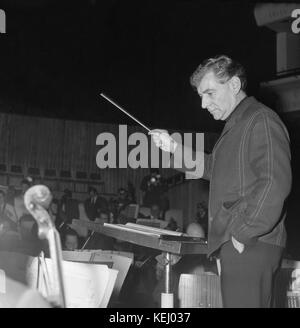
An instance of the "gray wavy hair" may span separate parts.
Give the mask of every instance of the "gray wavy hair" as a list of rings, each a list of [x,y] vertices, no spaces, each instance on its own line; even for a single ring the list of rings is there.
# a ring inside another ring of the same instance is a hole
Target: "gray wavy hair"
[[[241,90],[245,91],[247,84],[247,80],[246,73],[244,68],[241,64],[236,61],[225,55],[220,55],[215,57],[204,60],[197,68],[190,78],[190,82],[192,86],[196,89],[198,88],[201,81],[205,74],[209,72],[213,72],[218,79],[220,83],[224,83],[234,76],[236,76],[240,79],[241,83]]]

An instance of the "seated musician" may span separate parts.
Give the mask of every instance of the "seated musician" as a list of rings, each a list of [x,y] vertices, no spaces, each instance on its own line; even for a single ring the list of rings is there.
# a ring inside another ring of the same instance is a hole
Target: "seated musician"
[[[123,287],[123,290],[120,296],[122,301],[124,302],[126,306],[145,308],[154,306],[154,304],[151,296],[156,284],[155,271],[156,262],[155,257],[160,254],[160,251],[152,248],[142,246],[135,244],[122,242],[120,243],[116,243],[115,247],[119,247],[119,250],[126,250],[134,253],[134,265],[130,269]],[[160,216],[161,212],[159,205],[153,204],[151,207],[151,212],[149,216],[143,216],[143,224],[147,223],[144,221],[149,221],[149,225],[162,221]]]
[[[0,220],[0,252],[3,251],[8,251],[15,252],[18,250],[20,242],[20,235],[14,228],[11,223],[12,221],[6,218],[4,218]]]
[[[99,195],[97,189],[94,187],[90,186],[88,189],[89,197],[85,200],[84,205],[85,211],[88,218],[93,221],[98,217],[99,217],[99,213],[102,211],[107,211],[108,209],[108,204],[107,200]]]
[[[26,177],[28,178],[24,178],[21,182],[21,189],[19,195],[17,192],[14,196],[13,205],[16,215],[18,222],[23,215],[28,215],[29,213],[25,206],[24,201],[24,196],[26,191],[32,186],[33,182],[32,178],[30,177]]]
[[[44,239],[40,239],[38,235],[38,225],[35,219],[29,214],[28,215],[24,215],[20,218],[19,223],[20,240],[18,252],[32,256],[38,256],[42,250],[48,258],[49,252],[48,242]]]
[[[63,237],[62,249],[67,251],[71,251],[78,250],[79,248],[79,237],[76,231],[70,228],[69,228],[65,230]]]
[[[124,214],[126,211],[127,206],[132,203],[132,201],[129,197],[128,192],[125,188],[119,188],[118,190],[118,194],[117,198],[115,198],[111,199],[109,203],[110,211],[112,212],[113,218],[113,223],[118,223],[125,224],[127,221],[126,215]]]
[[[163,220],[163,212],[160,207],[159,204],[155,203],[151,206],[149,215],[144,215],[143,213],[139,213],[137,223],[139,224],[156,227],[165,229],[168,224],[168,222]],[[149,219],[149,221],[147,220],[144,219]]]
[[[182,256],[176,255],[172,255],[171,258],[172,271],[171,288],[174,294],[174,306],[178,308],[178,286],[181,273],[182,274],[201,274],[205,272],[211,272],[217,274],[217,267],[215,261],[208,260],[205,254],[190,254]],[[164,271],[166,263],[166,259],[163,254],[155,258],[157,259],[156,272],[157,284],[152,295],[156,306],[160,307],[161,293],[164,292],[164,284],[165,280],[164,275]],[[186,231],[187,234],[192,237],[197,237],[204,238],[205,234],[204,230],[201,225],[195,222],[192,222],[187,226]]]
[[[63,230],[67,228],[68,224],[71,224],[73,219],[79,219],[79,204],[78,200],[73,198],[71,190],[67,189],[65,189],[62,197],[59,203],[58,210],[58,216],[56,219],[56,226],[58,226],[58,230],[59,232],[63,232]],[[61,222],[57,221],[60,220]]]
[[[7,202],[7,198],[5,192],[2,190],[0,190],[0,222],[1,220],[6,221],[8,221],[11,229],[17,231],[17,227],[18,221],[15,211],[13,207],[10,203]]]
[[[95,249],[108,250],[112,250],[114,249],[115,239],[111,237],[104,235],[105,234],[95,233],[91,232],[90,236],[88,237],[84,246],[85,249]],[[99,216],[99,218],[95,219],[95,223],[99,222],[103,223],[107,223],[110,222],[109,212],[107,211],[100,211]]]

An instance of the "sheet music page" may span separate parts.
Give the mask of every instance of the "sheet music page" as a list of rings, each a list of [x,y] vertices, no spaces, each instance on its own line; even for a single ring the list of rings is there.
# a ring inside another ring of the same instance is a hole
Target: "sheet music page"
[[[105,254],[111,254],[118,255],[122,256],[127,257],[133,261],[134,259],[134,254],[131,252],[122,251],[106,250],[101,251]]]
[[[125,231],[134,232],[150,236],[160,237],[160,233],[154,231],[143,229],[144,226],[139,225],[137,225],[141,227],[139,229],[135,228],[125,225],[117,224],[113,224],[105,223],[103,226]]]
[[[91,258],[93,255],[91,252],[87,251],[62,251],[62,256],[64,260],[68,261],[85,262],[89,262]]]
[[[110,274],[109,275],[109,280],[107,284],[103,298],[99,306],[101,308],[107,308],[108,305],[110,300],[113,296],[114,289],[119,272],[117,270],[109,269]]]
[[[113,266],[112,269],[114,269],[118,271],[119,272],[117,278],[114,289],[113,294],[114,298],[117,298],[119,294],[124,282],[130,267],[133,262],[133,259],[126,257],[114,254],[106,254],[102,252],[96,252],[92,258],[91,261],[95,263],[100,262],[107,260],[111,260],[113,262]]]
[[[6,278],[5,271],[1,269],[0,270],[0,295],[1,293],[5,294],[6,292]]]
[[[159,228],[161,229],[165,229],[167,227],[168,223],[167,221],[156,219],[148,219],[138,218],[136,222],[136,224],[148,226],[152,223],[159,224]]]
[[[93,253],[97,252],[96,253],[102,252],[104,254],[113,254],[127,257],[133,260],[134,258],[134,254],[131,252],[123,251],[109,250],[91,249],[86,249],[82,250],[75,250],[79,252]]]
[[[132,255],[129,257],[116,254],[111,251],[94,250],[93,252],[87,251],[63,251],[62,254],[64,260],[68,261],[83,262],[108,265],[108,263],[113,263],[111,268],[118,271],[118,276],[117,274],[116,280],[113,291],[113,297],[117,298],[119,294],[124,282],[130,267],[133,262],[133,253],[128,253]]]
[[[165,234],[177,236],[182,236],[183,234],[184,233],[165,229],[155,228],[153,227],[145,226],[138,224],[130,223],[126,223],[126,225],[124,226],[139,230],[147,232],[151,232],[157,234]]]
[[[66,303],[68,308],[99,308],[104,297],[106,288],[109,281],[109,270],[107,266],[103,265],[86,264],[77,262],[73,262],[63,261],[63,266],[66,296]]]
[[[71,308],[97,308],[103,306],[107,306],[112,291],[110,287],[107,290],[107,285],[114,283],[115,272],[112,273],[113,277],[110,278],[111,270],[105,265],[86,263],[63,261],[62,264],[63,273],[66,298],[66,307]],[[52,259],[45,259],[50,276],[53,276]],[[45,295],[45,286],[43,280],[41,280],[41,293]]]
[[[27,285],[31,288],[37,289],[38,277],[38,257],[29,257],[26,268],[26,279]]]

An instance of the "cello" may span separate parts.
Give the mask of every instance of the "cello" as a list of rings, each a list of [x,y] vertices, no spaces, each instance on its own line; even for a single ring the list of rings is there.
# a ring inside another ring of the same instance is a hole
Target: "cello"
[[[35,185],[27,190],[24,196],[24,202],[27,209],[37,222],[38,226],[38,235],[40,239],[46,239],[49,245],[50,255],[53,267],[53,276],[49,277],[50,283],[48,295],[47,300],[55,307],[65,308],[66,306],[65,289],[63,280],[62,259],[62,253],[60,236],[47,210],[52,200],[52,195],[49,189],[43,185]]]

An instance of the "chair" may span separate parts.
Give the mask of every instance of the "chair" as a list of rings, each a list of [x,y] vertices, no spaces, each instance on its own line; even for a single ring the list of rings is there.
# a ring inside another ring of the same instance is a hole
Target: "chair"
[[[8,184],[7,169],[6,164],[0,164],[0,184],[6,185]]]
[[[220,277],[214,273],[207,272],[200,274],[181,274],[179,281],[178,290],[179,308],[221,308],[222,306],[221,290],[220,283]]]
[[[126,217],[131,218],[135,218],[135,220],[138,216],[139,210],[139,205],[137,204],[129,204],[125,209],[124,213]]]
[[[23,172],[23,168],[19,165],[11,165],[10,168],[8,184],[11,185],[15,186],[19,186],[24,178]]]
[[[183,211],[180,209],[169,209],[165,214],[165,221],[169,222],[171,218],[175,219],[176,222],[179,228],[180,227],[182,230],[183,226]]]
[[[274,283],[274,288],[273,307],[278,308],[300,308],[300,261],[298,261],[283,259],[281,266],[276,275]]]

